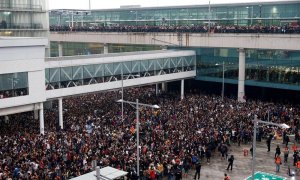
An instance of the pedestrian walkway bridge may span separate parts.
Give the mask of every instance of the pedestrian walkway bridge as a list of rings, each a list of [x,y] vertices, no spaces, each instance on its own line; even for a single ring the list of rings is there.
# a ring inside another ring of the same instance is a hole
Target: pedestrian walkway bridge
[[[196,57],[194,51],[170,50],[162,50],[160,51],[132,52],[128,53],[120,53],[96,55],[63,57],[51,58],[46,58],[45,63],[46,97],[46,99],[51,99],[100,91],[116,89],[123,87],[130,87],[158,83],[196,77]]]

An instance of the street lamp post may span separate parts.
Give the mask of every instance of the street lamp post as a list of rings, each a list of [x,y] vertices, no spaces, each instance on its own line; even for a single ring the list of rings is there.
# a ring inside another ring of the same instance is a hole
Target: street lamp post
[[[160,108],[158,105],[151,105],[147,104],[139,103],[139,101],[140,100],[136,99],[136,102],[126,101],[122,99],[121,99],[116,102],[126,103],[131,105],[136,108],[136,134],[137,150],[137,172],[138,180],[140,176],[139,163],[140,156],[139,147],[139,106],[141,106],[153,108],[157,109]],[[136,106],[133,106],[134,105]]]
[[[222,102],[224,99],[224,95],[225,81],[225,63],[223,60],[222,74]]]
[[[121,90],[122,96],[121,98],[123,101],[124,97],[124,79],[123,68],[121,68]],[[122,105],[121,110],[122,108],[121,113],[122,113],[121,116],[123,122],[124,120],[124,103],[122,100]],[[139,73],[138,75],[132,75],[135,77],[140,77]]]
[[[122,108],[121,106],[122,110],[122,121],[124,121],[124,101],[123,103],[124,97],[124,87],[123,82],[124,78],[123,73],[123,66],[121,69],[122,86],[122,90],[121,88],[122,94],[122,98],[121,96],[122,100]]]
[[[252,180],[254,180],[255,171],[255,167],[256,163],[255,164],[256,158],[256,131],[258,123],[260,123],[270,125],[277,126],[283,128],[290,128],[289,126],[283,123],[283,124],[274,123],[260,120],[257,119],[257,115],[255,115],[254,117],[253,124],[254,122],[253,138],[253,151],[252,168]]]

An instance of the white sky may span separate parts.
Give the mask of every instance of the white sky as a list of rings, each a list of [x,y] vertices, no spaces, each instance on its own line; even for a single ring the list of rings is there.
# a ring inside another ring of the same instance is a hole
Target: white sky
[[[101,9],[118,8],[123,5],[140,5],[143,7],[164,6],[188,5],[190,5],[208,4],[209,0],[90,0],[92,9]],[[88,9],[89,5],[89,0],[49,0],[49,8],[52,9]],[[262,2],[279,1],[277,0],[211,0],[211,4],[233,3],[254,2]],[[283,1],[285,0],[280,0]]]

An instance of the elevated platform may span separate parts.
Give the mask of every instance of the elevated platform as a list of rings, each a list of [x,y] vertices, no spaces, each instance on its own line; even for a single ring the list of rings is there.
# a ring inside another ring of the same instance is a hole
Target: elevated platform
[[[300,50],[300,34],[237,34],[239,33],[230,34],[198,33],[159,33],[127,32],[51,32],[49,37],[50,41],[65,42],[76,42],[99,43],[128,44],[158,45],[169,46],[192,47],[205,47],[210,48],[214,47],[225,48],[234,48],[257,49],[271,49],[294,50]]]
[[[128,87],[137,86],[184,79],[188,78],[192,78],[196,76],[196,59],[194,51],[177,51],[169,50],[167,51],[153,51],[141,52],[121,53],[98,55],[82,56],[51,58],[47,58],[45,62],[46,86],[46,99],[51,99],[88,93],[99,91],[118,89],[122,87]]]

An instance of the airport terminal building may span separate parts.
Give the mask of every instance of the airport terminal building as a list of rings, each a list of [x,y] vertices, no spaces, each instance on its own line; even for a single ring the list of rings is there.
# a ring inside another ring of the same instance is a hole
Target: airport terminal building
[[[299,29],[300,21],[300,1],[279,1],[277,2],[261,2],[230,4],[220,4],[185,6],[163,7],[128,7],[116,9],[98,10],[52,10],[50,13],[50,26],[66,26],[74,28],[84,28],[123,26],[137,26],[142,27],[147,26],[186,27],[190,28],[200,26],[215,28],[224,26],[228,28],[236,26],[241,27],[255,27],[259,26],[268,27],[273,27],[279,29],[275,35],[273,32],[263,33],[275,37],[299,39],[299,32],[288,33],[285,28],[290,27]],[[245,76],[245,84],[252,86],[281,89],[295,90],[300,91],[300,49],[270,48],[257,48],[245,48],[246,69]],[[165,42],[163,48],[173,49],[191,49],[196,51],[197,59],[197,75],[196,79],[207,82],[223,82],[223,68],[224,72],[225,83],[234,84],[238,83],[239,52],[237,48],[215,47],[206,47],[196,43],[192,45],[185,41],[188,37],[192,41],[193,32],[175,32],[178,43]],[[64,41],[66,42],[59,42],[51,40],[51,56],[58,56],[58,45],[62,46],[62,54],[67,55],[78,55],[98,53],[104,53],[105,49],[110,53],[132,51],[156,50],[162,48],[155,43],[136,43],[78,42]],[[231,33],[232,39],[239,36],[243,33]],[[279,38],[272,43],[276,44],[284,43]],[[259,37],[262,33],[253,33],[251,36]],[[206,34],[214,35],[213,30],[208,33],[201,33]],[[136,36],[129,33],[125,36]],[[151,32],[147,34],[153,34],[153,38],[156,34]],[[57,32],[51,32],[52,35]],[[271,37],[269,40],[273,41]]]

